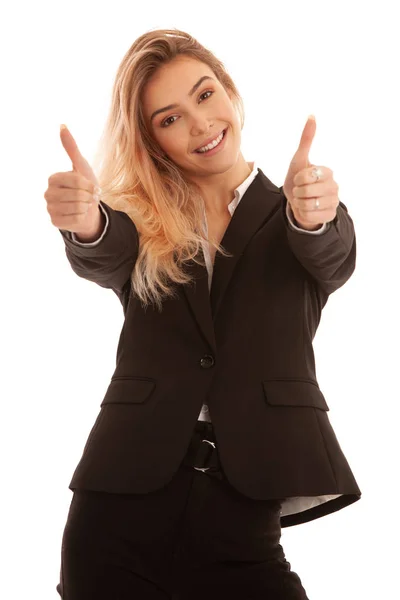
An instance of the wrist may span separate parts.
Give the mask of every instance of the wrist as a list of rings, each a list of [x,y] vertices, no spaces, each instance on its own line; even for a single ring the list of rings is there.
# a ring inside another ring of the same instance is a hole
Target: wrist
[[[74,231],[75,235],[78,241],[88,243],[96,241],[100,236],[103,231],[106,224],[106,220],[104,214],[97,204],[97,212],[92,227],[83,231]]]
[[[298,227],[305,230],[310,231],[314,231],[320,229],[323,225],[323,223],[315,224],[304,223],[296,217],[295,212],[292,206],[289,201],[288,203],[290,208],[291,216],[292,219],[294,224]]]

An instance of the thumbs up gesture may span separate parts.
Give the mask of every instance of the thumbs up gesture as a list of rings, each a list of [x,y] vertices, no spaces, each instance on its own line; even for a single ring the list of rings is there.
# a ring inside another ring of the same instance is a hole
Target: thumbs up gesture
[[[60,229],[66,230],[80,235],[82,241],[100,235],[104,218],[99,207],[99,199],[100,189],[95,175],[89,164],[80,152],[74,139],[68,129],[64,126],[60,131],[61,141],[72,163],[73,171],[55,173],[48,178],[49,185],[44,195],[47,202],[47,208],[53,225]]]
[[[292,160],[283,186],[283,190],[293,212],[297,225],[303,229],[312,230],[319,229],[324,223],[332,221],[335,217],[339,203],[338,193],[339,185],[334,181],[332,170],[327,167],[317,167],[309,162],[309,153],[316,129],[316,123],[315,118],[309,117],[303,130],[299,146]],[[322,176],[317,180],[316,172],[317,168]]]

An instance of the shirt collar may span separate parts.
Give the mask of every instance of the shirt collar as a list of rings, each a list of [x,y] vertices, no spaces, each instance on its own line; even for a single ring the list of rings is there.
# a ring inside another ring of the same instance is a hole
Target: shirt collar
[[[252,169],[251,173],[249,175],[234,191],[235,196],[231,203],[228,205],[228,209],[233,216],[233,213],[237,207],[244,194],[258,173],[258,168],[255,162],[251,162],[247,164],[249,164]]]

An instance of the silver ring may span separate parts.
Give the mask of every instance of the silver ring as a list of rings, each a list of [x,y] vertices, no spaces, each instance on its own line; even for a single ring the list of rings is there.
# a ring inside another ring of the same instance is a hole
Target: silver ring
[[[318,167],[315,167],[314,169],[313,167],[312,174],[315,178],[316,176],[316,181],[319,181],[321,178],[323,174],[322,169]]]

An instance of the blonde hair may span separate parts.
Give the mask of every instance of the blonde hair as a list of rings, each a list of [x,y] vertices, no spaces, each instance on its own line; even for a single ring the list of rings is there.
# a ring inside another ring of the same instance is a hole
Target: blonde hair
[[[197,185],[187,180],[179,167],[168,158],[148,130],[143,113],[142,96],[144,86],[159,67],[181,54],[198,60],[209,66],[218,80],[230,94],[243,129],[244,119],[244,110],[242,98],[222,62],[190,35],[177,29],[162,29],[145,33],[136,40],[126,53],[118,69],[114,82],[110,109],[94,160],[94,168],[102,193],[101,200],[112,208],[126,213],[135,224],[139,237],[139,254],[131,276],[132,289],[146,307],[152,301],[161,310],[163,293],[166,297],[175,295],[172,283],[185,284],[192,280],[182,267],[191,260],[203,265],[205,261],[196,257],[203,241],[209,242],[203,235],[204,205]],[[228,255],[221,245],[211,242],[214,247],[224,255]]]

